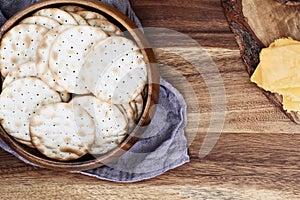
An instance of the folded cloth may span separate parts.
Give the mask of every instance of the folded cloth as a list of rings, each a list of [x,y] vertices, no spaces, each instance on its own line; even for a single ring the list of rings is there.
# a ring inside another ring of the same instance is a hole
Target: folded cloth
[[[141,138],[135,143],[131,149],[116,160],[104,166],[91,170],[79,172],[75,172],[105,180],[120,182],[133,182],[152,178],[190,161],[187,150],[187,141],[184,132],[184,128],[187,122],[186,113],[186,104],[181,94],[170,84],[161,78],[160,81],[160,90],[158,103],[156,106],[156,111],[149,125],[145,127],[145,131]],[[22,0],[18,0],[8,1],[0,0],[1,9],[0,18],[0,22],[4,22],[9,17],[17,11],[12,5],[18,5],[19,9],[27,6],[34,1]],[[128,16],[141,28],[141,24],[132,9],[128,0],[102,0],[105,2],[115,7]],[[33,164],[21,157],[11,149],[0,139],[0,147],[19,158],[26,163],[33,165]],[[13,8],[13,11],[9,11],[9,8]]]
[[[0,25],[3,25],[7,19],[6,19],[1,10],[0,11]]]
[[[96,177],[107,180],[119,182],[131,182],[143,180],[151,178],[161,174],[166,171],[190,161],[187,150],[187,141],[184,132],[184,128],[187,122],[186,115],[186,105],[183,97],[175,88],[163,79],[160,79],[160,90],[158,104],[156,107],[156,111],[149,126],[145,130],[142,137],[131,149],[116,160],[106,166],[91,170],[85,171],[80,173]]]
[[[1,22],[4,21],[4,19],[9,19],[9,18],[17,12],[31,4],[35,2],[36,1],[30,0],[0,0],[0,9],[3,14],[3,16],[2,16],[1,16]],[[3,18],[2,17],[5,17],[4,18],[3,20]]]

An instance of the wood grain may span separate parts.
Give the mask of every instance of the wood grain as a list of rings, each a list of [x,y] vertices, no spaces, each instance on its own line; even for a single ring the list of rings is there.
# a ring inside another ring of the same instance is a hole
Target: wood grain
[[[270,45],[270,43],[276,39],[284,37],[291,37],[297,40],[299,38],[298,33],[298,26],[299,20],[296,19],[300,17],[299,8],[295,6],[285,6],[274,0],[267,0],[262,3],[260,0],[251,0],[247,1],[237,0],[221,0],[222,4],[231,29],[234,33],[241,52],[241,56],[246,66],[248,72],[250,76],[252,75],[259,63],[259,54],[262,48]],[[261,89],[268,99],[276,105],[293,121],[298,124],[300,124],[300,117],[297,111],[288,112],[283,109],[282,101],[283,100],[281,95]]]
[[[162,75],[183,93],[188,103],[188,117],[189,121],[186,131],[190,143],[189,150],[191,162],[150,180],[129,184],[112,183],[77,174],[50,171],[26,165],[9,154],[0,149],[0,185],[1,199],[115,199],[218,199],[299,199],[300,167],[300,135],[299,127],[290,121],[278,108],[271,104],[268,100],[254,84],[250,83],[248,74],[240,57],[240,53],[233,36],[229,30],[219,0],[192,0],[188,1],[172,0],[161,1],[155,0],[133,0],[132,4],[144,25],[150,26],[170,27],[188,34],[198,41],[209,52],[220,72],[226,89],[226,117],[224,127],[220,139],[211,153],[203,159],[198,158],[200,148],[208,127],[211,114],[208,89],[201,75],[185,60],[173,52],[187,52],[191,59],[197,60],[202,57],[194,53],[193,47],[178,48],[174,47],[162,48],[155,50]],[[191,99],[189,91],[185,91],[185,85],[176,78],[179,72],[184,77],[195,91],[197,99]],[[195,127],[198,120],[200,118],[200,127]],[[197,24],[194,28],[190,23]]]
[[[133,8],[135,9],[137,15],[142,21],[143,26],[148,27],[162,27],[176,30],[189,35],[191,37],[199,42],[202,46],[223,47],[233,49],[237,47],[236,43],[227,24],[220,1],[216,0],[191,0],[187,1],[181,0],[166,0],[162,1],[156,0],[148,0],[144,1],[140,0],[131,0]]]

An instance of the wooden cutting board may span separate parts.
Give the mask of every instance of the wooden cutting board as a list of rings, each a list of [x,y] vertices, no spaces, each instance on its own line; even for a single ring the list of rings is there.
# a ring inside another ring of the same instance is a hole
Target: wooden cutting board
[[[300,40],[300,16],[299,7],[289,1],[261,0],[222,0],[222,4],[231,29],[234,34],[240,49],[242,57],[250,76],[252,74],[258,65],[259,61],[259,53],[261,49],[270,45],[275,39],[290,37],[297,40]],[[292,120],[300,125],[300,115],[296,112],[287,113],[282,107],[282,96],[262,90],[262,92]]]

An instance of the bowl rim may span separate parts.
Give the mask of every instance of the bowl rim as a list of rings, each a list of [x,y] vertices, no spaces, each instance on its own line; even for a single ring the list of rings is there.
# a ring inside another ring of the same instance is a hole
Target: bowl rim
[[[138,29],[137,25],[133,22],[125,15],[115,8],[105,3],[95,0],[42,0],[27,7],[10,18],[0,29],[0,42],[2,37],[2,36],[28,14],[47,7],[55,7],[65,5],[74,5],[86,7],[98,12],[103,13],[114,19],[127,30],[140,48],[147,66],[148,80],[147,86],[148,90],[147,93],[146,104],[144,107],[143,113],[136,126],[128,135],[124,141],[116,148],[109,152],[91,160],[70,162],[58,161],[45,157],[40,157],[29,152],[17,142],[0,126],[0,138],[13,150],[21,157],[36,165],[46,168],[51,169],[67,171],[79,171],[93,169],[104,165],[116,159],[129,150],[138,140],[142,136],[144,128],[151,122],[151,118],[155,109],[153,105],[157,104],[159,92],[159,74],[154,53],[152,48],[149,48],[149,43],[140,29]]]

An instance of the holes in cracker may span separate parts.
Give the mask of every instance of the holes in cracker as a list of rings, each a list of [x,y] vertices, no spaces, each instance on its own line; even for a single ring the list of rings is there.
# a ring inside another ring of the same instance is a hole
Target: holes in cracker
[[[63,79],[59,81],[53,78],[49,72],[43,73],[49,78],[50,82],[56,82],[65,83],[71,81],[70,77],[64,77],[67,75],[71,74],[75,77],[77,86],[80,85],[78,82],[80,78],[78,75],[74,76],[74,74],[80,73],[80,70],[71,68],[75,66],[69,61],[61,65],[59,61],[52,63],[55,67],[64,66],[61,68],[69,68],[69,71],[62,71],[60,69],[54,73],[55,75],[60,74]],[[111,60],[110,62],[106,62],[106,60],[110,55],[113,51],[114,55],[113,57],[114,59],[120,56],[119,54],[123,53],[124,49],[132,50],[135,48],[128,48],[132,45],[127,45],[123,42],[115,42],[105,45],[106,52],[102,55],[105,56],[99,59],[101,60],[93,61],[92,64],[101,63],[105,63],[114,64],[116,60]],[[80,50],[80,52],[76,51],[73,54],[66,56],[66,59],[71,58],[69,59],[74,60],[78,63],[83,62],[84,58],[80,57],[83,51],[86,53],[96,44],[96,40],[93,40],[88,43],[88,47]],[[78,35],[84,35],[84,39],[78,40],[75,44],[76,46],[68,46],[71,48],[68,50],[73,50],[77,49],[77,44],[85,44],[88,37],[95,39],[97,36],[97,34],[93,33],[88,34],[82,30]],[[107,126],[107,127],[102,129],[106,132],[107,137],[109,135],[111,130],[117,127],[119,130],[123,125],[117,123],[116,125]],[[106,138],[107,142],[111,144],[116,144],[122,141],[122,136],[114,139],[110,139]],[[107,118],[106,120],[102,120],[102,123],[109,123],[113,124],[112,121],[116,121],[121,120],[117,117],[112,117]],[[113,27],[103,24],[99,28],[106,29],[109,31],[113,31]],[[121,77],[112,77],[108,74],[107,79],[114,79],[115,83],[121,81]],[[55,17],[62,20],[64,16],[57,15],[53,15],[48,13],[50,17]],[[127,131],[120,131],[115,135],[125,135]],[[62,40],[62,46],[67,45],[69,40]],[[117,70],[121,70],[121,65],[114,65],[119,69],[115,69],[115,73],[118,74]],[[69,38],[77,39],[77,34],[71,34]],[[60,37],[61,33],[56,33],[58,34],[54,34],[54,38]],[[67,93],[59,93],[60,97],[63,98]],[[61,49],[58,49],[59,54],[65,55]],[[40,54],[47,56],[46,50]],[[45,64],[49,61],[45,59],[41,62]],[[53,99],[53,96],[43,99],[46,100]],[[113,97],[113,94],[108,94],[109,99]],[[112,113],[114,109],[110,108],[108,112]],[[25,45],[25,43],[17,43],[19,44],[16,46]],[[109,86],[105,83],[105,87],[109,88]],[[79,121],[83,121],[83,118],[79,118]],[[66,144],[70,146],[71,142],[68,142]],[[25,57],[30,56],[30,54],[26,54]],[[119,84],[114,87],[119,88]],[[32,93],[38,96],[40,95],[36,93]],[[94,106],[93,101],[90,106]],[[67,120],[70,116],[65,116]],[[127,124],[126,120],[122,123]],[[60,153],[61,157],[65,154]],[[120,47],[122,48],[122,51],[119,51]],[[124,81],[122,82],[125,84],[128,82]],[[51,153],[57,153],[55,150]],[[47,26],[43,22],[42,25]],[[89,89],[85,85],[84,88]],[[23,92],[20,96],[24,96]],[[33,100],[32,96],[29,100]],[[32,46],[31,50],[35,49]],[[5,60],[4,56],[1,58]],[[69,22],[66,19],[65,22]],[[39,24],[36,21],[35,24]],[[51,28],[55,28],[52,25]],[[21,56],[20,52],[18,56]],[[122,62],[125,62],[123,58]],[[72,73],[66,73],[70,71]],[[36,106],[40,106],[37,103]],[[57,127],[55,124],[53,127]],[[77,137],[74,134],[73,137]],[[129,69],[132,70],[131,66]],[[24,73],[23,71],[19,73]],[[129,54],[126,54],[127,57]],[[45,87],[42,88],[45,90]],[[119,97],[122,98],[122,95]],[[30,32],[28,29],[28,33]],[[129,94],[128,92],[125,94]],[[81,147],[78,149],[82,149]],[[42,79],[45,80],[46,78]]]

